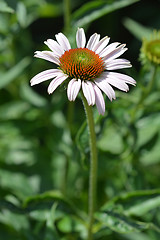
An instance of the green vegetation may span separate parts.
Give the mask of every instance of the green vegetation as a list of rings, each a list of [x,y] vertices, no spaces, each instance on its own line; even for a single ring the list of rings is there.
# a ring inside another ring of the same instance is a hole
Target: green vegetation
[[[97,107],[93,107],[96,130],[98,153],[98,169],[97,200],[94,227],[94,240],[160,240],[160,234],[160,94],[160,66],[147,63],[141,64],[139,59],[141,45],[143,37],[150,39],[153,29],[160,29],[159,13],[160,1],[114,0],[96,0],[92,1],[82,0],[72,0],[67,9],[71,8],[71,15],[67,16],[66,3],[61,0],[0,0],[0,239],[5,240],[87,240],[88,200],[89,154],[88,134],[83,105],[79,96],[73,104],[68,101],[65,86],[61,86],[51,95],[47,94],[47,83],[31,87],[29,82],[32,77],[44,70],[56,67],[52,63],[39,59],[33,58],[34,52],[38,50],[42,51],[48,48],[42,43],[49,38],[55,39],[55,33],[64,32],[74,47],[76,27],[84,27],[88,37],[95,32],[100,33],[102,37],[107,35],[111,37],[111,42],[118,41],[126,44],[129,50],[123,55],[133,63],[132,69],[120,71],[133,77],[137,82],[137,87],[130,87],[130,93],[116,92],[117,99],[111,102],[105,97],[106,111],[105,116],[98,116]]]

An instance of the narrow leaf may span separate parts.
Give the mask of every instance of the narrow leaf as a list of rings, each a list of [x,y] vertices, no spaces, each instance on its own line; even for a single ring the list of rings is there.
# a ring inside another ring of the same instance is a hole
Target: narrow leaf
[[[19,76],[30,63],[31,61],[31,59],[27,57],[24,58],[18,63],[13,67],[5,73],[1,75],[0,88],[0,89],[4,87],[5,87],[16,78],[19,77]]]
[[[85,4],[79,9],[74,13],[73,18],[73,25],[76,27],[80,27],[84,26],[89,23],[90,23],[99,18],[109,13],[122,8],[130,5],[140,0],[122,0],[120,1],[116,1],[111,4],[106,4],[106,2],[104,1],[92,1]]]
[[[137,22],[129,18],[126,18],[124,21],[124,25],[137,39],[142,40],[144,38],[148,39],[148,37],[149,39],[151,35],[153,31],[153,30],[144,26]]]
[[[107,209],[114,204],[114,205],[117,204],[126,204],[128,207],[128,201],[129,203],[132,199],[132,207],[133,205],[133,201],[137,201],[137,199],[146,198],[146,199],[153,198],[153,196],[159,196],[160,194],[160,189],[154,189],[150,190],[142,190],[134,191],[122,194],[113,198],[105,204],[102,208],[102,210],[106,210]]]
[[[48,191],[41,194],[40,194],[26,198],[26,199],[23,204],[23,208],[29,211],[31,211],[39,208],[41,204],[41,203],[50,202],[57,202],[61,204],[63,204],[64,207],[66,207],[67,211],[72,212],[73,212],[78,216],[83,219],[86,217],[83,213],[76,208],[76,206],[59,191],[53,190],[55,191]]]
[[[124,234],[135,232],[139,232],[151,228],[158,231],[159,233],[160,229],[153,224],[152,223],[148,223],[136,221],[130,219],[124,215],[115,212],[109,211],[105,211],[107,212],[100,213],[96,213],[96,218],[101,222],[102,226],[102,228],[107,227],[114,231],[119,233]]]
[[[21,84],[20,91],[21,95],[23,99],[27,100],[27,101],[35,106],[39,107],[43,107],[47,104],[47,100],[43,97],[34,91],[33,88],[32,89],[29,85],[29,82],[28,84],[24,82]]]
[[[24,3],[20,2],[17,4],[17,17],[19,22],[21,26],[22,27],[26,27],[28,24],[28,19],[26,7],[25,7]]]
[[[69,204],[69,201],[65,198],[64,197],[59,191],[49,191],[47,192],[33,196],[27,198],[24,202],[24,206],[25,208],[29,206],[30,204],[34,204],[45,201],[50,200],[56,200],[64,202],[68,204]]]
[[[15,119],[20,117],[28,111],[30,107],[28,103],[21,101],[11,101],[13,102],[6,103],[0,106],[0,119],[6,120],[11,119]]]
[[[8,6],[6,2],[2,0],[1,0],[0,5],[0,12],[13,13],[14,13],[14,10]]]
[[[151,210],[155,209],[156,208],[160,205],[160,189],[155,189],[153,190],[146,190],[136,191],[128,193],[123,194],[112,199],[105,204],[102,208],[103,211],[105,211],[109,209],[115,209],[117,205],[118,206],[121,207],[121,212],[123,211],[124,214],[128,216],[134,215],[135,216],[142,216]]]
[[[139,203],[133,206],[132,206],[125,211],[125,214],[130,215],[142,216],[147,213],[147,212],[160,206],[160,196],[156,197],[155,197]]]

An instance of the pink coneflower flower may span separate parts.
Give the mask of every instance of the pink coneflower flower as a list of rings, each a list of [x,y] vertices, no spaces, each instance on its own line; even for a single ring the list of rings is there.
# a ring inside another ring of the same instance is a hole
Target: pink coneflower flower
[[[100,40],[100,35],[96,33],[91,36],[86,45],[86,37],[83,28],[78,28],[76,35],[77,48],[72,49],[68,40],[64,34],[60,33],[55,36],[57,41],[49,39],[44,43],[49,47],[51,51],[35,51],[35,57],[45,59],[58,65],[58,69],[51,69],[41,72],[31,79],[31,86],[35,85],[47,80],[52,79],[48,87],[48,92],[49,94],[53,93],[56,88],[64,82],[68,83],[67,90],[67,96],[70,101],[74,101],[81,89],[89,105],[93,105],[96,104],[99,113],[103,115],[105,111],[105,104],[102,92],[104,92],[110,100],[115,99],[115,92],[112,87],[112,86],[126,92],[130,89],[127,84],[135,85],[135,80],[129,76],[119,73],[109,71],[114,70],[131,67],[130,61],[118,57],[126,51],[125,44],[121,44],[118,42],[112,43],[108,45],[110,38],[107,36]]]

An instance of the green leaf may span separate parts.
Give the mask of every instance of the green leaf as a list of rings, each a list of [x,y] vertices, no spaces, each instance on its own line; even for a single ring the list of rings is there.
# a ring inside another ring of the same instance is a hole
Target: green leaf
[[[87,153],[88,153],[89,149],[89,143],[88,128],[87,123],[85,120],[84,122],[77,133],[76,138],[76,143],[78,147],[81,154],[82,161],[84,161],[85,158]],[[98,111],[95,111],[94,118],[95,125],[99,122],[100,122],[102,118],[106,116],[102,116],[98,114]]]
[[[151,210],[152,210],[159,207],[160,205],[160,196],[156,196],[158,197],[151,197],[150,199],[142,201],[143,202],[138,203],[133,206],[132,206],[125,211],[125,214],[130,215],[142,216]]]
[[[115,208],[115,206],[119,206],[121,207],[121,211],[126,215],[130,216],[133,215],[138,216],[142,216],[143,218],[143,215],[156,208],[160,205],[160,189],[156,189],[154,190],[146,190],[136,191],[128,193],[123,194],[116,197],[107,202],[102,208],[103,211],[111,208]]]
[[[151,149],[145,148],[147,149],[142,150],[141,156],[140,157],[140,162],[144,165],[142,166],[147,166],[155,164],[158,164],[160,161],[160,146],[159,148],[160,144],[160,136],[159,136],[156,142]],[[152,143],[152,140],[151,141]]]
[[[23,205],[24,205],[25,208],[32,204],[36,204],[40,202],[51,200],[52,200],[56,201],[55,200],[64,202],[65,203],[70,204],[69,202],[63,195],[60,191],[56,191],[57,190],[53,191],[48,191],[44,193],[29,197],[25,200]]]
[[[0,2],[0,12],[13,13],[14,13],[14,10],[8,6],[6,2],[2,0]]]
[[[0,87],[0,89],[7,86],[10,83],[14,80],[15,80],[15,78],[19,77],[20,74],[23,73],[24,69],[29,66],[30,62],[31,64],[31,59],[28,57],[23,58],[19,63],[18,63],[13,67],[5,73],[4,72],[1,76]]]
[[[124,25],[135,37],[141,41],[144,38],[148,39],[148,37],[149,39],[151,35],[153,31],[153,30],[144,26],[137,22],[129,18],[126,18],[124,21]]]
[[[11,119],[17,119],[18,117],[14,115],[14,108],[12,109],[11,107],[11,111],[1,118],[6,121],[1,122],[0,127],[0,140],[1,138],[0,145],[0,161],[4,162],[4,158],[6,164],[13,164],[17,165],[20,164],[24,164],[29,165],[35,163],[35,153],[33,150],[34,146],[35,148],[35,143],[28,137],[24,136],[24,132],[20,130],[22,129],[17,127],[20,125],[24,127],[22,128],[26,128],[26,126],[28,126],[27,122],[26,125],[25,125],[23,120],[17,122],[17,126],[14,122],[14,124],[9,121]],[[26,106],[22,104],[17,112],[17,113],[19,117],[24,113],[21,107]]]
[[[32,179],[30,179],[23,174],[21,173],[15,172],[13,173],[6,170],[1,169],[0,172],[0,177],[1,181],[0,185],[1,187],[9,189],[13,193],[17,195],[22,199],[26,198],[26,197],[31,195],[35,193],[34,186],[32,182]],[[25,189],[24,187],[25,185]]]
[[[83,225],[81,220],[71,215],[67,215],[61,219],[58,223],[57,225],[60,231],[61,231],[65,233],[81,232],[82,232],[84,233],[82,234],[87,236],[86,227],[83,222]]]
[[[42,107],[46,106],[47,102],[47,100],[43,97],[34,91],[32,87],[28,85],[30,84],[29,83],[27,84],[26,82],[22,82],[21,86],[20,87],[20,93],[23,99],[28,100],[26,101],[37,107]]]
[[[61,238],[59,236],[57,229],[55,225],[55,222],[59,216],[60,215],[56,213],[58,212],[57,209],[57,205],[59,204],[53,204],[53,205],[49,211],[47,216],[46,225],[46,234],[45,239],[52,240],[58,240],[58,239],[60,240]]]
[[[0,222],[1,222],[8,225],[12,226],[14,229],[18,231],[22,229],[28,229],[29,225],[28,221],[25,216],[20,215],[16,213],[14,213],[10,211],[7,209],[3,210],[0,214]]]
[[[145,117],[141,119],[136,123],[137,131],[138,137],[137,135],[137,140],[136,144],[137,148],[143,147],[142,146],[150,141],[154,136],[154,135],[158,133],[160,128],[160,114],[158,113],[156,113],[149,116]]]
[[[28,21],[27,12],[25,5],[24,6],[23,2],[18,2],[17,7],[17,12],[16,10],[17,14],[17,17],[19,22],[22,28],[23,26],[23,28],[26,27],[28,25]]]
[[[65,204],[72,211],[76,210],[76,209],[72,203],[67,199],[64,196],[60,191],[56,190],[52,191],[48,191],[41,194],[33,195],[33,191],[31,194],[29,187],[30,189],[30,187],[26,181],[24,175],[20,174],[11,174],[13,179],[14,183],[12,187],[13,189],[16,187],[18,191],[22,186],[24,192],[26,192],[26,198],[24,199],[22,207],[21,206],[17,206],[10,202],[3,200],[0,201],[0,206],[5,208],[8,209],[14,210],[14,212],[21,213],[23,214],[24,212],[28,213],[29,212],[35,211],[40,209],[41,210],[43,209],[44,214],[44,210],[49,208],[48,204],[52,202],[52,205],[56,202]],[[3,181],[1,185],[4,187],[9,187],[13,184],[10,182],[10,177],[7,181],[7,176],[9,177],[9,173],[6,173],[6,177],[4,174],[2,170],[0,172],[0,177],[4,176],[3,177]],[[26,189],[23,188],[24,185],[26,186]],[[31,195],[27,197],[28,193]],[[18,182],[16,181],[19,180]]]
[[[106,121],[102,136],[101,137],[97,142],[97,145],[99,149],[105,152],[109,152],[113,154],[120,154],[123,150],[124,148],[122,136],[121,137],[120,133],[112,123],[108,121]]]
[[[4,120],[15,119],[19,118],[28,111],[30,107],[28,103],[21,101],[15,101],[11,102],[4,104],[0,106],[0,119]]]
[[[82,213],[77,209],[71,201],[72,200],[67,199],[61,192],[57,190],[52,190],[54,191],[48,191],[44,193],[36,195],[26,198],[23,204],[23,209],[25,209],[29,211],[37,209],[39,209],[39,206],[44,203],[47,202],[51,201],[53,205],[53,202],[57,202],[61,204],[63,204],[64,207],[66,207],[67,211],[72,212],[73,212],[78,216],[81,218],[83,218],[84,217]]]
[[[78,147],[81,154],[81,158],[83,162],[84,161],[87,151],[87,150],[89,147],[88,137],[87,122],[85,121],[80,128],[76,136],[76,141],[77,147]]]
[[[85,4],[74,13],[72,18],[73,24],[76,27],[81,27],[86,25],[86,24],[90,23],[103,16],[118,9],[128,6],[140,0],[122,0],[120,1],[114,1],[114,2],[110,4],[106,4],[106,1],[92,1]]]
[[[147,234],[143,233],[139,233],[141,232],[137,233],[133,232],[132,234],[125,234],[125,239],[133,240],[137,239],[135,240],[151,240],[150,235],[149,237],[147,232]]]
[[[102,228],[107,227],[116,232],[121,233],[119,234],[124,234],[128,233],[144,231],[144,230],[152,228],[157,228],[151,223],[147,223],[136,221],[134,221],[130,219],[124,215],[116,212],[111,211],[107,211],[107,212],[100,213],[96,213],[95,215],[96,219],[100,221],[102,225]],[[157,230],[159,231],[158,227]]]

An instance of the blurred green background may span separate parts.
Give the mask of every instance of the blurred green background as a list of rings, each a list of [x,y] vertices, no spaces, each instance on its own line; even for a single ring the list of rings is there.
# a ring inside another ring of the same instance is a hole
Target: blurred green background
[[[81,0],[71,1],[71,21],[69,27],[65,25],[64,18],[66,9],[63,0],[0,0],[0,240],[59,240],[79,240],[86,239],[86,226],[88,195],[89,150],[85,116],[81,99],[77,98],[76,103],[69,103],[64,87],[59,87],[50,97],[47,93],[48,82],[31,88],[29,83],[31,78],[38,73],[44,70],[56,67],[52,63],[32,57],[36,49],[41,51],[47,49],[43,42],[49,38],[54,38],[57,33],[64,32],[75,47],[75,34],[77,27],[85,27],[87,39],[95,32],[100,33],[102,38],[107,35],[111,37],[111,42],[118,41],[126,44],[129,50],[123,55],[133,63],[132,69],[121,71],[133,77],[137,82],[137,87],[130,87],[130,93],[116,92],[117,99],[111,103],[106,97],[106,116],[99,116],[94,106],[94,113],[96,125],[97,143],[99,153],[98,168],[98,177],[97,210],[105,211],[105,216],[98,215],[94,230],[95,234],[94,239],[103,240],[160,240],[160,234],[160,110],[160,67],[156,66],[156,74],[154,74],[154,66],[142,66],[139,59],[139,55],[143,37],[149,38],[152,29],[160,29],[160,1],[143,0],[139,1],[133,0],[105,0],[89,1]],[[153,88],[148,90],[147,95],[143,93],[154,76]]]

